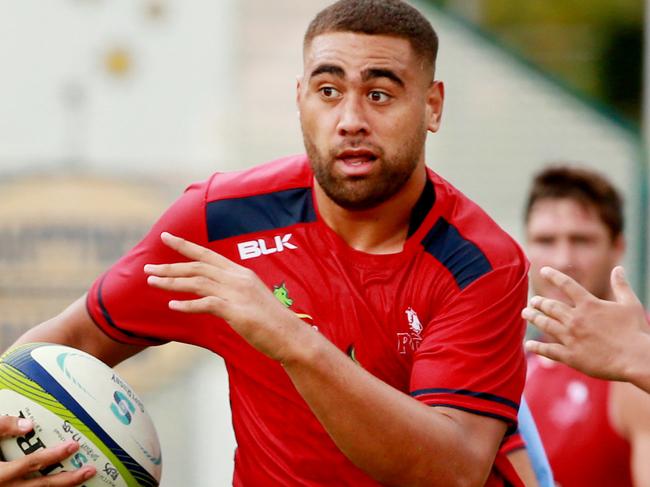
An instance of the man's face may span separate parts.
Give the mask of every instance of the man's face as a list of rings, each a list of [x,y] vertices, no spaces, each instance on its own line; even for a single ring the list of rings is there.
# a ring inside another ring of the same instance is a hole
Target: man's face
[[[432,81],[432,73],[414,53],[408,41],[397,37],[368,35],[345,32],[325,33],[314,38],[304,52],[304,73],[298,84],[297,98],[304,141],[317,181],[328,197],[340,206],[353,211],[371,208],[387,200],[399,192],[418,167],[424,168],[424,147],[427,131],[436,131],[439,125],[443,99],[443,84]]]
[[[624,243],[621,236],[612,240],[609,230],[600,218],[594,207],[585,205],[573,199],[565,198],[543,198],[534,203],[530,213],[527,228],[528,256],[531,262],[530,278],[534,293],[544,296],[564,300],[568,299],[548,284],[539,274],[540,268],[546,265],[553,267],[572,277],[594,295],[604,299],[609,296],[609,277],[611,270],[618,262],[624,250]]]

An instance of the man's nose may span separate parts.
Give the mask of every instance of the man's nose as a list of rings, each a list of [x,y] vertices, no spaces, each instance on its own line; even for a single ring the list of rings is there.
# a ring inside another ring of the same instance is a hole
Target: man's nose
[[[558,244],[554,250],[550,265],[561,271],[570,275],[576,263],[572,245],[566,241]]]
[[[357,96],[352,95],[347,97],[340,105],[341,111],[339,121],[337,128],[339,135],[344,136],[363,134],[369,134],[369,127],[362,98]]]

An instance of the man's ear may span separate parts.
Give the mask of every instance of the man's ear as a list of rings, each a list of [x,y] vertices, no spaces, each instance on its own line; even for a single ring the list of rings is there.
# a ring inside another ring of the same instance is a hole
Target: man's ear
[[[428,130],[434,133],[438,131],[441,123],[444,101],[444,85],[442,81],[433,81],[427,92],[427,97],[426,101],[427,105],[427,119],[428,123],[427,126]]]
[[[302,84],[302,76],[297,74],[296,79],[296,105],[298,109],[299,112],[300,110],[301,88]]]

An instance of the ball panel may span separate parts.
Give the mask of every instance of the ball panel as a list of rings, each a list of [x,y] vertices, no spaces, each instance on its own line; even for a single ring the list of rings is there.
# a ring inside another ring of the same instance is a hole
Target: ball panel
[[[119,473],[112,460],[105,455],[106,449],[99,448],[93,441],[77,430],[67,421],[35,402],[11,390],[0,389],[0,414],[8,414],[27,418],[33,421],[34,425],[33,431],[21,437],[0,439],[0,448],[7,460],[15,460],[44,448],[72,439],[79,443],[80,448],[74,455],[58,464],[53,465],[41,471],[43,475],[65,471],[70,471],[80,468],[86,464],[94,465],[97,469],[98,473],[96,478],[85,483],[86,487],[100,486],[127,487],[135,484],[133,478],[130,485]]]
[[[85,450],[79,449],[84,458],[77,458],[77,463],[92,456],[99,458],[94,451],[98,450],[108,461],[96,466],[106,480],[96,485],[119,487],[118,478],[126,479],[125,485],[155,487],[160,476],[160,451],[155,429],[141,402],[125,383],[107,366],[88,354],[68,347],[49,344],[29,344],[10,351],[0,358],[0,394],[16,390],[31,409],[36,405],[56,418],[47,417],[47,428],[57,428],[52,445],[61,441],[62,429],[73,435],[81,435],[88,443]],[[20,408],[14,411],[3,411],[5,404],[0,399],[0,414],[16,415]],[[123,414],[132,414],[130,421],[120,421]],[[42,429],[42,419],[34,418],[35,423]],[[126,443],[129,448],[129,453],[123,448]]]
[[[40,376],[42,371],[54,380],[52,387],[64,389],[56,395],[64,404],[85,422],[94,421],[97,426],[92,428],[105,444],[109,445],[118,458],[142,481],[149,478],[149,482],[160,476],[161,460],[160,448],[155,428],[140,399],[124,380],[112,369],[87,353],[57,345],[51,345],[46,347],[36,348],[31,353],[33,360],[29,363],[30,371],[25,370],[40,382],[49,378]],[[104,434],[100,425],[111,430],[111,435]],[[69,405],[65,392],[71,401]],[[90,416],[86,419],[86,410]]]
[[[93,443],[102,451],[105,457],[110,459],[111,465],[95,465],[99,468],[106,469],[112,478],[118,473],[130,485],[157,485],[149,483],[152,479],[147,472],[124,451],[97,423],[78,403],[32,356],[37,347],[27,347],[23,350],[18,350],[16,354],[11,354],[5,358],[5,363],[0,363],[0,369],[13,370],[6,375],[13,376],[20,385],[20,391],[27,391],[27,397],[54,413],[61,419],[68,422],[70,426],[92,439]],[[42,350],[51,349],[51,345],[43,345]],[[38,389],[43,392],[39,394],[30,393]],[[136,473],[140,483],[136,483]]]
[[[134,476],[129,468],[136,468],[129,456],[124,456],[126,461],[122,461],[83,421],[35,382],[30,380],[26,375],[5,363],[0,363],[0,414],[26,417],[35,423],[35,430],[40,432],[37,438],[32,440],[42,447],[53,445],[69,439],[74,439],[80,443],[80,453],[85,453],[86,461],[78,457],[76,468],[69,462],[64,462],[65,469],[78,468],[89,461],[96,466],[102,477],[110,477],[109,486],[119,479],[125,480],[114,485],[150,485],[142,475]],[[18,449],[19,445],[3,441],[0,446],[8,460],[14,460],[26,454],[23,450]],[[104,484],[97,485],[105,485],[108,479],[104,479]],[[7,446],[10,451],[4,451]],[[141,477],[139,484],[137,477]],[[88,486],[94,485],[88,482]]]

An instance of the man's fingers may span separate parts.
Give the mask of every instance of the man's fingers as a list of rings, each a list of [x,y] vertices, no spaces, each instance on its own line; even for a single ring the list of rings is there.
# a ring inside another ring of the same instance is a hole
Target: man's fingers
[[[218,280],[219,273],[214,266],[198,261],[194,261],[192,262],[188,262],[168,264],[148,264],[144,266],[144,272],[147,274],[162,277],[181,277],[206,276],[214,280]]]
[[[28,475],[38,472],[48,467],[59,463],[73,454],[78,450],[79,446],[75,441],[69,441],[55,447],[43,449],[14,461],[3,463],[0,472],[0,485],[4,485],[11,481],[23,478]],[[24,485],[29,486],[50,485],[55,486],[62,485],[77,485],[92,475],[95,471],[94,467],[88,467],[77,473],[73,476],[67,475],[62,479],[58,479],[56,475],[45,479],[34,479]],[[65,480],[69,477],[74,481],[79,479],[79,483],[73,483],[69,480]]]
[[[538,310],[550,317],[562,323],[567,323],[570,318],[571,308],[567,305],[559,301],[539,296],[533,296],[529,302],[529,306]]]
[[[191,314],[208,313],[224,318],[224,310],[225,300],[216,296],[209,296],[198,299],[192,300],[173,300],[169,302],[169,307],[173,310]]]
[[[525,347],[526,351],[535,353],[550,359],[566,363],[566,350],[563,345],[556,343],[548,343],[531,340],[525,341]]]
[[[0,437],[7,436],[20,436],[29,432],[33,427],[32,422],[28,419],[9,416],[0,416]]]
[[[546,334],[551,336],[560,341],[566,330],[566,328],[556,320],[544,314],[544,313],[533,307],[530,306],[522,310],[522,317]]]
[[[161,240],[169,247],[191,260],[200,261],[222,268],[235,265],[232,261],[211,250],[166,232],[161,233]]]
[[[38,477],[25,482],[21,487],[68,487],[79,486],[91,478],[96,474],[96,469],[93,467],[83,467],[83,468],[70,472],[63,472],[58,474],[45,477]]]
[[[148,285],[169,291],[189,293],[195,294],[199,296],[220,295],[220,287],[218,283],[211,279],[203,276],[187,277],[161,277],[150,275],[147,279]]]
[[[586,298],[593,297],[590,293],[573,279],[565,274],[551,267],[543,267],[540,271],[540,275],[557,287],[576,304],[580,301]]]
[[[617,266],[612,271],[610,278],[611,285],[615,300],[622,304],[641,304],[626,278],[624,270],[622,266]]]

